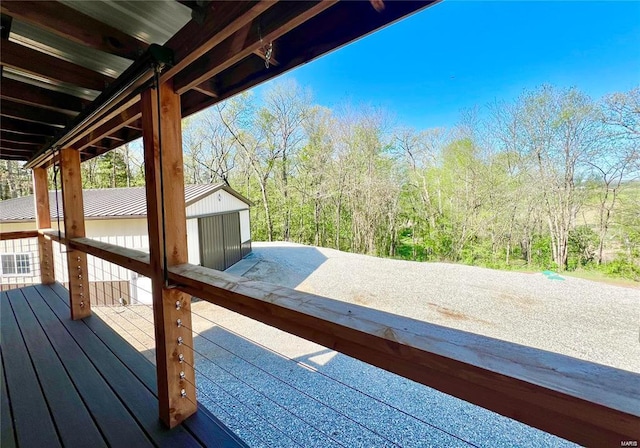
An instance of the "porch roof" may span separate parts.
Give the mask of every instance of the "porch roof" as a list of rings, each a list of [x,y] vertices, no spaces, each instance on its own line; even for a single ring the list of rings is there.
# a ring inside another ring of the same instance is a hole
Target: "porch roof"
[[[74,148],[87,160],[140,137],[142,132],[140,92],[154,82],[152,65],[163,66],[160,82],[173,81],[174,88],[181,96],[181,114],[187,116],[318,57],[437,2],[438,0],[399,1],[221,1],[203,2],[197,1],[91,2],[66,0],[62,1],[11,1],[2,3],[2,81],[0,85],[2,108],[0,158],[30,161],[28,167],[51,165],[58,155],[57,148]]]

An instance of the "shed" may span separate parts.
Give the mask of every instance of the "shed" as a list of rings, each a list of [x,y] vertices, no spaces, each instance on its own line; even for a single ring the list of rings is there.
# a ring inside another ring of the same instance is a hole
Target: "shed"
[[[251,252],[250,213],[252,202],[226,184],[185,185],[185,198],[189,263],[224,271]],[[146,198],[144,186],[129,188],[95,189],[83,190],[83,196],[86,224],[86,236],[93,239],[130,248],[148,251],[148,238]],[[121,295],[143,303],[151,303],[151,288],[149,280],[121,267],[111,266],[99,259],[90,257],[89,266],[93,280],[90,286],[97,297],[97,304],[116,306]],[[0,246],[0,273],[3,289],[37,282],[36,277],[30,266],[38,248],[29,246],[15,247],[13,241],[1,241]],[[2,232],[9,232],[33,229],[35,219],[33,195],[0,202],[0,223]],[[61,194],[51,191],[50,195],[52,226],[64,230]],[[63,264],[60,252],[55,252],[56,263]],[[65,275],[58,280],[64,283],[69,282]],[[110,292],[106,290],[123,290],[122,294]]]

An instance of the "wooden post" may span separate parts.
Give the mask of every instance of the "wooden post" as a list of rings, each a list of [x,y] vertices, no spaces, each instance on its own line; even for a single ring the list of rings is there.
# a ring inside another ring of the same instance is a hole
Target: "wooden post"
[[[38,230],[51,228],[50,210],[47,173],[47,168],[33,168],[33,182],[35,203],[36,215],[36,226]],[[41,280],[41,284],[51,284],[55,282],[53,254],[52,241],[43,235],[39,235],[38,240]]]
[[[83,204],[81,171],[80,166],[80,155],[78,151],[70,148],[61,149],[60,155],[65,235],[68,239],[85,237],[84,209]],[[85,253],[72,249],[67,245],[67,253],[71,314],[72,319],[77,320],[91,315],[88,279],[87,258]]]
[[[184,191],[183,157],[182,153],[180,97],[174,92],[172,82],[159,85],[159,89],[150,89],[142,93],[142,116],[150,258],[156,345],[156,361],[160,419],[168,426],[173,428],[196,411],[195,381],[192,328],[191,323],[191,296],[169,287],[165,281],[165,268],[187,262],[186,214]],[[160,108],[158,108],[158,91],[160,95]]]

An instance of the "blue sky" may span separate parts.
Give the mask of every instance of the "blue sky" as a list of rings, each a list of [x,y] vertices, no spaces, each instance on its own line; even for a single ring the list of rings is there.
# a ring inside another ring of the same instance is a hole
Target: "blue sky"
[[[343,102],[354,104],[364,103],[382,107],[394,115],[398,123],[421,129],[453,125],[459,117],[459,110],[500,100],[510,100],[517,97],[524,89],[532,89],[544,83],[550,83],[560,87],[577,87],[596,99],[609,92],[628,90],[640,84],[640,1],[599,2],[591,1],[531,2],[521,1],[468,1],[446,0],[441,3],[288,73],[301,84],[311,88],[316,102],[332,108]]]

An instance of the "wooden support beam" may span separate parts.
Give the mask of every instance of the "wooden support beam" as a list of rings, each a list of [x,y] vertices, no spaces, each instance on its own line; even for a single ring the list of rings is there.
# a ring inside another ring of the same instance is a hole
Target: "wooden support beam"
[[[243,27],[237,30],[230,36],[209,52],[196,61],[189,69],[182,72],[175,77],[175,88],[180,95],[197,86],[257,51],[288,32],[306,22],[335,4],[338,0],[323,0],[319,2],[285,2],[273,8],[268,12],[269,18],[262,21],[264,24],[261,29],[257,26]]]
[[[275,53],[275,43],[272,48],[271,54],[269,56],[269,65],[272,66],[278,66],[279,64],[280,63],[276,60]],[[255,50],[253,53],[264,61],[266,62],[266,58],[267,52],[268,51],[263,48],[262,48]]]
[[[11,100],[17,103],[20,103],[64,113],[74,116],[90,103],[90,101],[68,94],[51,90],[5,77],[0,84],[0,97],[4,100]]]
[[[213,98],[218,98],[219,95],[217,93],[210,79],[197,86],[195,86],[191,89]]]
[[[20,71],[26,72],[52,80],[66,83],[81,87],[98,91],[104,90],[114,79],[111,77],[55,57],[50,55],[10,41],[3,41],[0,56],[0,60],[2,64]]]
[[[193,20],[189,22],[164,45],[173,50],[175,62],[173,66],[163,74],[161,79],[163,82],[172,78],[206,53],[245,26],[251,23],[263,13],[275,5],[278,0],[262,0],[258,2],[242,0],[230,2],[211,2],[207,9],[203,10],[205,17],[204,21],[200,24]]]
[[[75,136],[67,142],[67,145],[76,149],[80,149],[90,144],[91,141],[98,141],[130,123],[141,117],[140,97],[136,96],[115,108],[102,118],[93,126]]]
[[[253,281],[203,267],[185,264],[169,268],[169,277],[180,290],[195,294],[200,298],[361,360],[506,416],[586,446],[620,446],[620,441],[638,439],[640,427],[640,397],[638,393],[639,374],[581,360],[562,355],[408,318],[259,281]]]
[[[33,168],[33,181],[34,195],[36,214],[36,226],[38,230],[43,229],[49,229],[51,225],[47,170],[46,168]],[[54,266],[52,242],[43,235],[39,234],[38,239],[41,279],[41,284],[50,284],[55,283]]]
[[[195,381],[192,326],[191,321],[191,296],[176,289],[166,287],[165,268],[187,262],[186,216],[181,129],[180,97],[175,94],[171,83],[161,83],[157,89],[150,89],[142,93],[142,107],[143,135],[150,259],[156,346],[156,361],[160,419],[168,426],[172,428],[197,411],[195,392]],[[183,344],[178,344],[178,338],[182,338]],[[184,363],[179,360],[180,354],[184,359]],[[182,326],[177,325],[178,320],[182,321]]]
[[[2,12],[21,20],[38,26],[60,36],[88,47],[133,60],[149,45],[111,26],[97,20],[61,3],[52,1],[22,1],[8,1],[2,2],[1,7]]]
[[[61,175],[65,233],[68,238],[78,238],[85,237],[85,229],[81,171],[80,164],[80,153],[70,148],[63,148],[60,152]],[[91,315],[88,279],[87,258],[85,253],[77,250],[67,250],[71,315],[72,319],[77,320]]]

